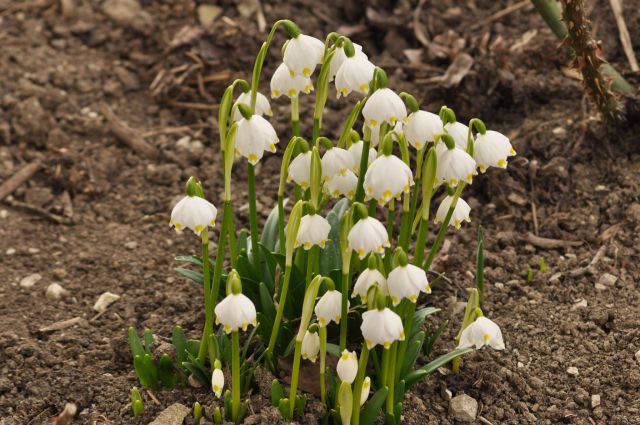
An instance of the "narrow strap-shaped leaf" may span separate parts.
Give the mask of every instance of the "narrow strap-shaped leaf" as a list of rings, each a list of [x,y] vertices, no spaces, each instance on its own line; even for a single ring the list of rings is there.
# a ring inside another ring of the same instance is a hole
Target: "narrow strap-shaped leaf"
[[[453,360],[455,358],[473,351],[475,350],[472,348],[459,348],[443,355],[435,359],[424,366],[406,375],[404,380],[407,390],[418,381],[418,380],[431,374],[441,367]]]
[[[128,327],[128,341],[131,349],[132,355],[135,359],[135,356],[141,356],[145,354],[145,350],[144,349],[137,333],[136,329],[132,327]]]
[[[386,399],[388,391],[388,389],[386,386],[377,390],[374,394],[366,403],[362,408],[360,415],[360,423],[363,425],[373,425],[376,420],[383,405]]]
[[[407,349],[405,353],[404,361],[399,376],[401,380],[405,375],[410,372],[421,350],[425,337],[425,332],[420,330],[416,335],[412,337],[408,344]]]

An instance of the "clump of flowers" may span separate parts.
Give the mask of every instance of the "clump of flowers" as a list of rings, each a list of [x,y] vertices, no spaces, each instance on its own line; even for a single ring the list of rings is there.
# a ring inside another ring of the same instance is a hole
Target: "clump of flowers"
[[[421,110],[413,95],[393,92],[384,70],[370,62],[360,46],[341,34],[331,33],[323,41],[304,34],[289,19],[276,22],[257,56],[251,82],[236,80],[226,89],[219,106],[220,154],[225,173],[220,225],[216,225],[217,208],[206,199],[201,183],[192,178],[186,183],[186,197],[175,206],[169,223],[178,231],[189,229],[201,239],[201,255],[176,258],[202,270],[181,268],[177,271],[203,285],[205,316],[201,339],[188,341],[180,328],[175,329],[173,339],[181,375],[207,386],[225,402],[210,415],[217,423],[225,418],[239,424],[247,410],[248,401],[242,401],[256,367],[269,367],[277,378],[272,385],[272,402],[287,420],[303,415],[307,396],[297,392],[301,361],[313,362],[320,371],[320,398],[326,406],[327,417],[343,424],[372,424],[383,410],[388,423],[400,423],[404,394],[421,378],[453,360],[453,370],[459,369],[460,356],[485,346],[504,350],[501,328],[484,316],[480,303],[483,295],[482,267],[479,261],[477,288],[471,294],[461,329],[450,352],[419,367],[421,351],[428,355],[442,328],[427,333],[420,328],[426,317],[439,309],[424,306],[432,289],[443,277],[429,270],[450,225],[459,228],[470,219],[470,207],[460,196],[476,175],[490,167],[505,168],[514,151],[507,137],[487,128],[477,117],[466,125],[458,121],[454,111],[444,105],[437,113]],[[273,113],[268,100],[258,91],[263,64],[275,33],[281,27],[291,37],[282,48],[283,60],[269,82],[273,100],[285,96],[291,104],[291,129],[278,133],[264,116]],[[261,230],[256,209],[256,164],[278,149],[283,153],[276,205]],[[338,97],[356,101],[335,139],[323,126],[323,115],[332,80]],[[233,198],[232,167],[246,166],[250,229],[237,231],[234,203],[246,201]],[[144,387],[160,373],[151,355],[130,330],[136,369]],[[312,127],[301,132],[299,97],[315,91]],[[285,395],[279,361],[292,354],[290,390]],[[439,226],[431,247],[426,246],[432,209],[437,209],[433,222]],[[217,253],[209,257],[210,230],[217,227]],[[326,356],[337,356],[337,371],[328,374]],[[231,369],[231,382],[225,393],[224,368]]]

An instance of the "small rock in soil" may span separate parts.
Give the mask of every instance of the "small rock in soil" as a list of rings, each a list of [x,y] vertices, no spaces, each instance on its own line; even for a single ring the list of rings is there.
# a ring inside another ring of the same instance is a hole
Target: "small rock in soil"
[[[130,242],[125,243],[125,245],[124,245],[126,249],[133,250],[137,248],[137,242],[133,241],[128,241]]]
[[[607,289],[608,288],[599,282],[598,281],[595,285],[595,289],[598,291],[603,291]]]
[[[618,278],[616,276],[609,273],[604,273],[600,278],[598,282],[599,283],[605,286],[614,286]]]
[[[5,253],[6,253],[6,255],[10,256],[15,254],[16,253],[16,249],[14,248],[8,248]]]
[[[0,219],[6,219],[8,216],[8,211],[3,209],[4,210],[0,210]]]
[[[152,26],[152,19],[151,15],[143,10],[140,4],[137,0],[107,0],[102,6],[102,11],[110,18],[119,25],[131,28],[138,31],[144,32]]]
[[[574,376],[578,376],[579,374],[578,368],[572,366],[567,369],[567,373],[570,375]]]
[[[640,363],[640,350],[638,350],[635,354],[635,358],[638,363]]]
[[[41,275],[37,273],[34,273],[24,278],[20,281],[19,286],[25,288],[29,288],[33,287],[36,283],[42,279]]]
[[[585,308],[589,305],[588,304],[587,300],[583,299],[582,299],[578,301],[571,307],[571,310],[576,310],[580,308]]]
[[[222,13],[223,9],[220,6],[201,4],[197,9],[198,17],[200,24],[204,26],[208,26],[213,23],[214,20]]]
[[[640,222],[640,203],[633,203],[627,210],[627,214],[629,218],[636,222]]]
[[[191,412],[190,408],[179,403],[174,403],[158,415],[154,421],[149,424],[152,425],[181,425],[186,417]]]
[[[478,409],[478,402],[473,398],[465,394],[461,394],[451,399],[449,409],[451,415],[457,420],[463,422],[473,422],[475,421]]]
[[[105,312],[108,307],[114,302],[120,299],[120,295],[115,294],[107,291],[101,294],[98,299],[94,305],[94,310],[100,313]]]
[[[591,396],[591,407],[595,409],[596,408],[601,405],[601,397],[599,394],[595,394]]]
[[[47,288],[45,292],[45,296],[50,300],[59,300],[67,296],[70,293],[60,285],[56,283],[51,283]]]

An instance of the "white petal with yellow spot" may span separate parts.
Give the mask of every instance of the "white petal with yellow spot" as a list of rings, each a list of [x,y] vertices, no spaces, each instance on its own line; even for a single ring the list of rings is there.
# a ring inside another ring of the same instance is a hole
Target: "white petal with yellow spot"
[[[366,126],[371,132],[371,136],[370,145],[373,147],[377,147],[380,141],[380,137],[381,129],[380,127],[374,128],[368,127],[365,123],[363,126],[363,132]],[[393,131],[395,134],[392,134],[392,140],[397,141],[396,134],[403,133],[404,121],[397,121],[396,123],[390,131]]]
[[[361,332],[369,350],[378,345],[380,345],[387,349],[396,341],[405,339],[403,324],[399,315],[388,308],[380,310],[376,309],[366,311],[362,316]]]
[[[437,148],[437,156],[436,183],[443,183],[453,187],[457,186],[461,182],[465,182],[471,184],[473,180],[473,176],[477,174],[475,160],[464,150],[457,147],[450,149],[446,148],[443,142],[439,142]]]
[[[320,341],[318,333],[306,331],[302,341],[301,350],[301,355],[303,359],[307,359],[314,363],[317,359],[320,347]]]
[[[363,381],[360,400],[360,406],[363,406],[364,404],[368,399],[370,393],[371,387],[371,381],[370,377],[367,376]]]
[[[364,142],[361,140],[351,144],[351,146],[347,149],[352,156],[353,160],[353,166],[352,171],[359,175],[360,168],[360,164],[363,152],[364,146]],[[368,166],[376,159],[377,155],[377,150],[370,146],[369,150],[368,161]]]
[[[447,123],[444,128],[448,134],[452,136],[457,146],[462,150],[466,150],[468,145],[469,130],[468,126],[460,122],[456,122],[452,123]]]
[[[300,34],[297,38],[293,38],[288,41],[284,51],[283,61],[286,65],[293,76],[297,75],[310,76],[313,72],[317,64],[321,64],[325,47],[323,42],[316,38],[302,34]]]
[[[350,199],[355,195],[358,179],[354,172],[349,170],[344,174],[338,174],[333,176],[324,186],[325,191],[332,197],[336,198],[341,196],[345,196]]]
[[[337,72],[335,79],[337,97],[346,96],[353,91],[362,94],[368,94],[374,73],[375,65],[365,58],[356,55],[345,60]]]
[[[200,235],[203,230],[209,226],[214,226],[217,214],[217,210],[215,206],[203,198],[195,196],[184,196],[174,207],[171,214],[170,226],[174,227],[178,233],[187,228],[191,229],[195,234]]]
[[[346,348],[342,353],[336,367],[337,374],[341,381],[346,382],[352,384],[356,377],[358,369],[358,358],[356,352],[354,351],[349,352]]]
[[[303,246],[304,250],[309,250],[312,246],[317,245],[324,249],[331,227],[327,219],[317,214],[306,215],[301,218],[299,227],[295,242],[295,246]]]
[[[429,142],[434,141],[435,135],[443,132],[442,121],[438,115],[427,111],[419,110],[408,115],[407,123],[403,128],[404,135],[408,143],[418,150],[422,149]]]
[[[382,254],[386,248],[390,246],[388,234],[383,224],[378,220],[372,217],[368,217],[358,221],[349,231],[348,238],[349,248],[355,251],[361,260],[369,253],[374,252]]]
[[[402,193],[408,193],[411,187],[414,183],[411,169],[400,159],[393,155],[382,155],[375,160],[368,169],[365,175],[364,183],[365,193],[368,198],[376,199],[383,206],[393,198],[399,198]]]
[[[342,297],[340,292],[336,290],[328,290],[318,301],[314,309],[316,315],[320,326],[327,326],[332,321],[338,324],[341,319],[341,309]]]
[[[308,189],[310,182],[310,173],[311,157],[312,155],[311,150],[298,155],[290,162],[287,177],[287,181],[292,181],[292,180],[304,189]]]
[[[494,322],[482,315],[462,331],[458,348],[463,348],[474,347],[479,349],[485,346],[489,346],[497,350],[504,350],[505,348],[503,337],[500,327]]]
[[[377,90],[370,96],[362,110],[362,114],[366,125],[373,129],[377,128],[384,122],[394,126],[399,121],[404,122],[407,116],[405,104],[395,92],[388,88],[383,88]]]
[[[431,293],[431,291],[425,271],[421,268],[411,264],[404,266],[399,266],[393,269],[389,274],[387,280],[387,284],[393,305],[397,306],[403,299],[407,299],[416,304],[420,292]]]
[[[481,172],[485,172],[488,167],[506,168],[508,157],[516,155],[516,153],[507,137],[499,132],[490,130],[483,134],[477,134],[474,145],[473,156]]]
[[[337,175],[345,175],[347,171],[353,169],[354,166],[353,161],[353,157],[350,152],[342,148],[334,147],[326,151],[323,156],[321,162],[322,173],[323,181],[327,182]]]
[[[258,115],[263,115],[272,116],[273,114],[269,101],[266,96],[259,92],[257,92],[256,97],[256,101],[254,113]],[[251,99],[251,90],[245,93],[241,93],[237,100],[236,99],[236,104],[244,104],[248,107],[250,107]],[[243,118],[239,110],[236,108],[234,115],[234,120],[238,121]]]
[[[470,211],[471,209],[467,202],[460,197],[457,202],[450,220],[449,225],[459,229],[463,221],[470,222]],[[453,200],[453,196],[447,195],[442,201],[438,207],[434,221],[434,223],[439,224],[443,222],[448,212]]]
[[[276,148],[275,145],[279,142],[276,132],[270,123],[265,119],[259,115],[253,114],[250,119],[241,118],[238,123],[235,139],[235,147],[238,154],[248,159],[249,162],[254,165],[262,158],[265,150],[275,152]]]
[[[290,98],[298,97],[301,92],[307,94],[314,90],[313,84],[308,76],[298,75],[291,76],[290,72],[286,65],[283,62],[276,70],[273,75],[270,83],[271,95],[274,99],[284,95]]]
[[[371,285],[377,284],[384,295],[388,295],[387,281],[383,274],[379,270],[367,268],[359,275],[353,288],[352,297],[359,296],[363,302],[367,303],[367,294]]]
[[[215,368],[212,374],[212,379],[211,383],[212,385],[212,389],[217,398],[221,398],[224,385],[224,375],[221,369]]]
[[[247,330],[248,326],[257,324],[256,317],[256,311],[255,306],[251,300],[241,293],[238,294],[230,294],[215,306],[216,324],[221,324],[223,329],[227,334],[240,329]]]
[[[329,81],[333,81],[338,71],[344,62],[347,58],[346,54],[343,47],[337,47],[333,56],[330,64],[329,77]],[[353,43],[354,48],[355,52],[355,56],[362,58],[366,60],[368,58],[366,54],[362,51],[362,46],[355,43]]]

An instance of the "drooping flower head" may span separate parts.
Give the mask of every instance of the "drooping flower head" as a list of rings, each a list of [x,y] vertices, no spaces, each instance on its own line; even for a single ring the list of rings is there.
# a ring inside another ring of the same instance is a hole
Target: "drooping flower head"
[[[341,381],[346,382],[352,384],[356,377],[358,369],[358,358],[356,352],[354,351],[349,352],[346,348],[342,353],[336,367],[337,374]]]
[[[246,158],[253,166],[261,159],[265,151],[275,152],[275,146],[279,140],[275,131],[271,124],[260,115],[255,114],[246,116],[238,121],[235,140],[236,153]]]
[[[321,64],[324,53],[325,45],[321,40],[304,34],[300,34],[298,29],[297,37],[293,33],[291,39],[287,41],[284,51],[283,61],[288,68],[292,76],[301,75],[308,77],[312,74],[317,64]]]
[[[407,116],[406,108],[404,103],[398,95],[390,89],[385,87],[377,90],[371,95],[363,108],[362,113],[366,125],[372,129],[372,133],[381,123],[385,122],[393,126],[399,121],[404,122]]]
[[[411,169],[399,158],[383,150],[383,154],[376,159],[369,167],[366,172],[364,182],[365,192],[368,198],[376,199],[383,206],[393,198],[399,198],[402,193],[408,193],[411,187],[414,183]]]
[[[329,81],[333,81],[337,73],[341,66],[347,58],[345,51],[344,43],[342,46],[336,47],[335,52],[331,60],[329,72]],[[359,57],[364,59],[368,59],[367,55],[362,51],[362,46],[356,43],[352,43],[355,51],[355,57]]]
[[[428,142],[435,141],[435,135],[443,132],[442,122],[439,116],[433,113],[421,110],[409,114],[406,125],[403,128],[404,135],[408,143],[418,150],[422,149]]]
[[[363,320],[361,326],[361,330],[368,349],[371,349],[377,345],[381,345],[386,349],[390,348],[391,344],[396,341],[403,341],[405,337],[402,321],[399,315],[388,308],[385,307],[382,309],[375,308],[365,312],[362,316]]]
[[[457,147],[461,149],[466,151],[468,146],[469,127],[461,122],[456,121],[454,122],[449,122],[444,126],[444,130],[453,138]]]
[[[364,142],[360,139],[359,141],[353,142],[348,149],[349,153],[352,155],[353,161],[353,166],[352,171],[359,175],[360,170],[360,164],[363,152],[364,146]],[[366,165],[370,166],[372,162],[376,159],[377,155],[377,150],[370,146],[369,150],[369,154],[367,160],[368,164]]]
[[[289,182],[293,180],[297,184],[304,189],[308,189],[310,182],[310,175],[312,151],[307,151],[298,155],[290,162],[287,175],[287,181]]]
[[[323,181],[326,182],[330,181],[335,175],[344,175],[353,168],[353,157],[350,152],[343,148],[333,147],[325,152],[321,160],[322,176]]]
[[[501,330],[497,324],[484,316],[479,317],[462,331],[458,348],[463,348],[474,347],[479,349],[485,346],[489,346],[497,350],[504,350],[505,347]]]
[[[296,240],[295,246],[303,246],[304,250],[309,250],[312,246],[317,245],[324,249],[331,227],[326,218],[314,213],[315,214],[307,214],[301,218]]]
[[[449,225],[459,229],[463,221],[469,222],[471,221],[469,213],[471,209],[468,203],[461,198],[458,198],[455,208],[450,220]],[[454,196],[447,195],[440,204],[436,212],[434,223],[438,224],[443,222],[449,210]]]
[[[473,154],[475,160],[481,172],[485,172],[488,167],[506,168],[508,157],[516,155],[516,153],[507,137],[496,131],[489,130],[482,134],[478,134],[475,140]]]
[[[239,275],[234,269],[227,278],[232,280],[229,285],[231,290],[227,296],[220,302],[216,306],[214,310],[216,318],[216,324],[221,324],[224,331],[228,334],[239,329],[247,330],[248,326],[257,324],[255,305],[249,298],[242,294],[242,288]]]
[[[447,184],[452,187],[456,186],[461,182],[465,182],[471,184],[473,180],[473,176],[477,174],[475,160],[464,150],[457,146],[449,147],[443,142],[438,142],[436,149],[437,156],[436,183],[440,183]]]
[[[301,355],[303,359],[307,359],[314,363],[317,359],[320,347],[320,341],[319,336],[317,332],[311,332],[307,330],[303,338],[301,349]]]
[[[341,315],[342,297],[340,292],[336,290],[328,290],[318,301],[315,306],[314,311],[317,317],[319,326],[326,326],[333,320],[337,325],[341,319]]]
[[[197,184],[193,178],[190,178],[186,186],[187,195],[178,202],[173,208],[169,225],[175,228],[178,233],[182,232],[186,228],[191,229],[196,235],[200,236],[203,230],[209,226],[214,227],[217,214],[217,210],[215,206],[202,197],[197,196],[196,189]]]
[[[268,99],[262,93],[258,92],[256,94],[256,100],[255,109],[254,113],[261,116],[263,115],[272,116],[273,112]],[[250,108],[251,98],[251,91],[247,91],[240,94],[236,101],[236,105],[243,104]],[[238,121],[243,118],[241,112],[236,108],[234,115],[234,121]]]
[[[407,258],[405,253],[398,248],[395,256],[399,265],[389,273],[387,280],[387,284],[393,305],[397,306],[403,299],[407,299],[416,304],[420,292],[431,293],[431,289],[425,271],[421,268],[412,264],[408,264]]]
[[[353,91],[362,94],[366,94],[369,92],[375,69],[375,65],[365,57],[354,55],[354,56],[346,58],[337,72],[335,80],[336,89],[338,98],[341,96],[346,96]]]
[[[367,294],[372,285],[377,284],[379,289],[384,295],[388,295],[387,280],[381,272],[377,268],[377,261],[375,256],[370,256],[368,266],[358,277],[354,286],[352,294],[352,297],[359,296],[365,304],[367,301]]]
[[[390,243],[387,231],[383,224],[375,218],[371,217],[367,217],[359,220],[351,229],[348,234],[348,238],[349,248],[357,253],[361,260],[368,254],[372,252],[383,253],[385,248],[389,247]]]
[[[212,373],[211,387],[216,397],[221,398],[224,387],[225,380],[224,379],[224,375],[221,369],[221,364],[219,360],[216,359],[214,369]]]
[[[307,94],[314,90],[313,84],[308,76],[298,75],[291,76],[290,72],[286,65],[282,62],[276,70],[273,75],[270,83],[271,95],[274,99],[284,95],[290,98],[298,97],[301,92]]]
[[[358,179],[352,170],[348,170],[343,174],[335,174],[324,186],[324,190],[331,196],[335,198],[341,196],[345,196],[350,199],[355,195]]]

